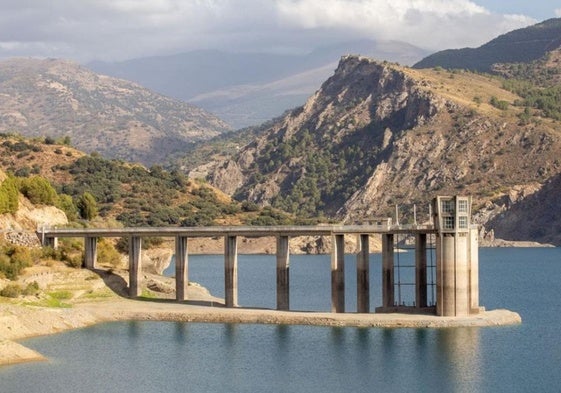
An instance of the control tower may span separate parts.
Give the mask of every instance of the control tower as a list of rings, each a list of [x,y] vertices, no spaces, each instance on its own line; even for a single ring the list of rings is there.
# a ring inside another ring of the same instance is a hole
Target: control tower
[[[441,316],[465,316],[479,313],[478,246],[478,230],[476,225],[471,225],[471,197],[457,196],[439,196],[433,199],[434,224],[437,231],[436,240],[437,277],[436,290],[436,315]]]

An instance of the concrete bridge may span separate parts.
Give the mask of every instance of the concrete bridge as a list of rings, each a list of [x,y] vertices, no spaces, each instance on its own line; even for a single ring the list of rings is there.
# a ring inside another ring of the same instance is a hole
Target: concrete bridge
[[[56,247],[57,239],[63,237],[83,237],[85,242],[85,268],[95,269],[97,257],[97,239],[107,237],[125,237],[129,239],[129,296],[136,297],[140,296],[141,258],[142,238],[147,237],[175,237],[176,289],[176,300],[185,302],[188,282],[188,238],[224,237],[224,247],[225,307],[234,307],[238,306],[238,276],[237,243],[239,237],[276,237],[276,258],[277,310],[289,310],[290,270],[289,241],[290,237],[309,236],[329,236],[332,240],[331,271],[331,312],[345,313],[345,262],[344,235],[356,235],[359,240],[359,250],[357,256],[357,312],[370,313],[369,240],[370,235],[382,235],[382,305],[375,312],[431,312],[443,316],[461,316],[479,312],[477,240],[477,229],[469,225],[470,201],[468,197],[438,197],[433,201],[434,225],[391,225],[391,219],[380,220],[368,225],[277,226],[267,227],[246,226],[139,228],[121,228],[101,229],[97,228],[75,229],[41,228],[37,233],[43,244]],[[415,237],[415,307],[396,304],[395,291],[395,237],[401,234]],[[430,307],[427,303],[427,238],[430,234],[435,236],[436,246],[436,306]]]

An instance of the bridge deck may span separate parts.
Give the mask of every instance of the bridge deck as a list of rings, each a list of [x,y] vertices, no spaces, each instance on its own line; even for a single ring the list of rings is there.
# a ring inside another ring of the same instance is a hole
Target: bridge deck
[[[316,226],[222,226],[200,227],[147,227],[125,228],[83,228],[79,229],[67,228],[40,228],[36,231],[39,236],[50,237],[148,237],[152,236],[163,237],[174,237],[178,236],[191,237],[208,237],[231,236],[257,237],[278,236],[288,236],[292,237],[305,236],[325,236],[347,234],[365,234],[402,233],[412,234],[419,233],[437,233],[432,225],[405,225],[395,226],[357,225],[318,225]]]

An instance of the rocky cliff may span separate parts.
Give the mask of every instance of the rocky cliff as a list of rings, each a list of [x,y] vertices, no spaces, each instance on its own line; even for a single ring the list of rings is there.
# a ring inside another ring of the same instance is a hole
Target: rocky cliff
[[[270,204],[303,215],[321,214],[349,222],[361,221],[372,217],[393,215],[395,204],[401,205],[402,220],[411,220],[412,204],[418,204],[421,220],[426,216],[429,199],[440,194],[473,194],[478,222],[485,223],[515,206],[561,171],[559,125],[534,113],[531,121],[520,122],[522,108],[511,105],[520,97],[503,89],[497,79],[465,72],[434,70],[415,70],[356,56],[343,57],[336,71],[305,104],[272,123],[255,139],[230,159],[216,164],[208,179],[217,186],[241,199],[248,199],[264,205]],[[508,103],[500,109],[489,104],[493,98]]]

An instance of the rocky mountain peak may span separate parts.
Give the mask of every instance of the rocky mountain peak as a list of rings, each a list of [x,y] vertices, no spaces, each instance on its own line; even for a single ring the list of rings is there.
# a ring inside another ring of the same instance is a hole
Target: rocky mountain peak
[[[428,213],[428,203],[436,195],[466,194],[474,196],[474,212],[478,212],[478,223],[497,222],[494,218],[508,210],[532,193],[539,194],[543,184],[560,172],[561,139],[554,122],[542,118],[538,111],[530,111],[531,120],[526,117],[528,110],[514,105],[520,97],[504,89],[498,79],[463,71],[448,71],[441,69],[416,70],[357,56],[344,56],[335,72],[304,105],[265,125],[253,140],[227,160],[213,163],[209,178],[212,183],[238,198],[276,207],[304,216],[320,215],[348,222],[359,222],[380,216],[393,216],[396,204],[400,206],[401,221],[412,220],[413,204],[418,206],[418,218],[423,221]],[[516,190],[532,190],[524,193],[513,202],[506,202]],[[491,104],[501,100],[507,104],[501,109]],[[501,228],[494,226],[495,232],[501,233]]]
[[[345,201],[366,182],[374,169],[384,161],[384,157],[391,154],[397,139],[405,131],[425,124],[443,109],[454,105],[435,95],[422,84],[410,76],[397,65],[358,56],[343,56],[334,73],[308,101],[303,107],[295,109],[277,121],[259,137],[241,150],[236,157],[220,165],[211,173],[211,181],[225,191],[261,204],[272,204],[294,212],[302,202],[311,211],[315,203],[334,216]]]

